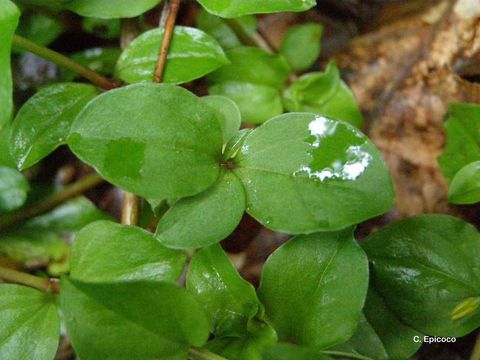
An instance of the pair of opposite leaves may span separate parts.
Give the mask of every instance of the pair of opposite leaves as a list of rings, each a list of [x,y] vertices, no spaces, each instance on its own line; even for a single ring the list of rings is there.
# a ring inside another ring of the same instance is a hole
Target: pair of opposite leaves
[[[252,131],[238,131],[240,122],[233,103],[221,97],[200,98],[182,88],[164,84],[135,84],[100,95],[88,103],[75,119],[67,143],[79,158],[96,169],[106,180],[124,189],[150,199],[179,199],[167,213],[178,211],[184,225],[191,220],[193,209],[202,209],[203,217],[197,220],[201,228],[209,221],[214,228],[219,219],[229,219],[228,230],[232,230],[238,223],[244,210],[271,229],[291,233],[303,233],[338,230],[388,211],[392,203],[393,193],[390,175],[377,149],[359,130],[346,123],[307,113],[291,113],[277,116]],[[231,205],[227,214],[225,204]],[[207,242],[198,245],[206,246]]]

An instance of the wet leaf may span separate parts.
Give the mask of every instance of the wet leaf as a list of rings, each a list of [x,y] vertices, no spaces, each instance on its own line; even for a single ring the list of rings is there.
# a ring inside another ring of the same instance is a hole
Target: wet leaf
[[[156,236],[161,243],[168,247],[182,249],[191,249],[211,245],[219,242],[231,234],[240,221],[245,210],[245,192],[239,179],[231,171],[226,171],[219,178],[216,184],[207,190],[197,195],[179,200],[163,215],[157,227]]]
[[[176,198],[194,195],[203,191],[214,184],[219,174],[219,164],[222,148],[222,132],[214,111],[193,94],[182,88],[164,84],[136,84],[113,90],[99,96],[90,102],[78,116],[72,126],[72,132],[68,140],[69,146],[78,157],[88,164],[96,168],[101,175],[117,186],[145,197],[155,199]]]
[[[177,84],[188,82],[201,77],[228,63],[226,56],[221,47],[214,38],[200,30],[188,27],[176,26],[169,51],[164,75],[163,82]],[[164,28],[157,28],[144,33],[134,40],[121,55],[117,63],[116,72],[119,78],[129,83],[152,81],[158,57],[159,47],[163,38]]]
[[[12,211],[21,207],[25,203],[29,189],[29,184],[22,174],[16,170],[8,167],[0,166],[0,214]]]
[[[32,359],[39,360],[49,360],[53,359],[57,350],[60,332],[60,321],[55,304],[55,300],[52,296],[41,291],[23,286],[10,284],[1,284],[0,287],[0,321],[2,325],[0,328],[0,356],[2,360]]]
[[[315,63],[320,53],[321,47],[320,40],[323,33],[323,28],[322,24],[312,23],[303,24],[297,25],[288,30],[282,41],[280,48],[280,52],[287,60],[293,71],[299,71],[308,69]]]
[[[121,225],[108,221],[97,221],[83,228],[76,237],[72,250],[70,275],[73,279],[91,282],[113,282],[138,280],[177,281],[183,273],[186,259],[185,253],[168,249],[161,245],[149,232],[137,227]]]
[[[225,253],[219,245],[214,245],[203,249],[194,255],[190,264],[186,282],[187,288],[204,308],[213,325],[213,334],[218,337],[244,337],[247,332],[247,326],[252,319],[260,311],[261,307],[253,286],[241,277]]]
[[[129,0],[117,0],[113,2],[110,0],[97,0],[93,1],[89,0],[70,0],[63,4],[66,8],[77,13],[78,14],[85,17],[93,17],[107,19],[115,18],[134,17],[139,15],[156,6],[162,0],[137,0],[133,1]]]
[[[4,0],[0,2],[0,32],[2,35],[2,39],[0,42],[0,131],[10,119],[13,110],[12,93],[12,77],[10,65],[11,44],[13,35],[19,20],[20,13],[17,7],[9,0]]]
[[[379,152],[366,136],[349,124],[306,113],[292,113],[279,116],[270,120],[250,133],[246,138],[240,151],[235,160],[237,167],[234,171],[241,179],[245,187],[247,195],[247,212],[267,227],[274,230],[293,234],[338,230],[387,212],[392,205],[393,199],[392,183],[389,172]]]
[[[325,72],[319,72],[309,73],[302,76],[288,87],[283,94],[283,99],[285,107],[288,111],[295,112],[303,111],[315,113],[335,119],[346,121],[357,127],[361,127],[363,123],[363,118],[355,98],[346,84],[340,79],[340,75],[335,64],[330,62]]]
[[[105,358],[126,359],[139,358],[147,360],[161,359],[184,360],[191,346],[201,346],[207,341],[210,327],[202,308],[194,301],[193,296],[184,289],[170,283],[154,281],[134,281],[115,283],[88,283],[66,278],[62,278],[61,306],[69,336],[76,354],[84,360],[95,360]]]
[[[480,256],[480,237],[477,230],[471,225],[447,215],[421,215],[396,222],[371,235],[363,244],[373,266],[373,284],[375,289],[384,300],[386,305],[402,322],[423,333],[436,336],[463,336],[477,328],[480,324],[479,298],[480,280],[480,269],[477,264]]]
[[[69,134],[71,125],[78,114],[88,102],[100,93],[98,89],[90,85],[77,83],[58,83],[43,88],[27,101],[19,111],[11,127],[10,140],[10,151],[15,160],[19,169],[25,169],[30,167],[47,156],[59,146],[65,143],[66,138]]]
[[[232,18],[250,14],[270,13],[281,12],[296,12],[305,11],[316,5],[316,0],[271,0],[267,1],[249,0],[198,0],[199,3],[210,13],[226,18]]]
[[[278,333],[281,340],[294,342],[301,345],[311,346],[317,349],[329,347],[346,341],[353,335],[363,307],[368,285],[368,262],[365,254],[354,240],[351,227],[341,232],[306,235],[296,237],[277,249],[268,259],[263,269],[261,284],[259,290],[259,298],[265,306],[266,316]]]

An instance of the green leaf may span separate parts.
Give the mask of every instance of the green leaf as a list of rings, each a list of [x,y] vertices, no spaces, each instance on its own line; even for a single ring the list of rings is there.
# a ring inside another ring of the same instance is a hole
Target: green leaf
[[[200,30],[188,27],[176,26],[167,58],[167,62],[162,82],[177,84],[188,82],[199,78],[217,69],[229,62],[221,47],[214,38]],[[159,47],[162,42],[164,32],[164,28],[156,28],[142,34],[131,43],[119,58],[116,69],[117,76],[126,82],[131,83],[152,81],[158,57]]]
[[[76,83],[58,83],[43,88],[39,91],[24,104],[18,113],[11,128],[10,139],[10,152],[15,159],[19,169],[27,169],[44,158],[65,142],[70,130],[71,125],[78,114],[89,101],[99,94],[99,90],[91,85]]]
[[[27,193],[29,190],[29,184],[22,174],[16,170],[8,167],[0,166],[0,214],[12,211],[21,207],[25,202],[27,198]]]
[[[0,323],[2,324],[0,328],[0,359],[5,360],[32,359],[39,360],[49,360],[53,359],[57,350],[60,332],[60,321],[52,295],[47,294],[34,289],[12,284],[2,284],[0,287]]]
[[[293,234],[338,230],[387,212],[391,207],[394,196],[390,174],[379,152],[366,136],[349,124],[306,113],[291,113],[274,118],[252,131],[246,138],[239,154],[235,159],[237,167],[234,171],[241,179],[245,187],[247,195],[247,212],[267,227],[274,230]]]
[[[89,68],[94,71],[107,75],[113,75],[116,63],[122,52],[117,48],[101,47],[97,47],[84,50],[70,55],[71,59]],[[62,69],[62,77],[63,81],[72,81],[78,77],[78,74]]]
[[[231,81],[238,82],[246,82],[259,85],[267,85],[281,90],[290,73],[290,68],[285,58],[279,55],[269,53],[262,49],[251,47],[239,47],[225,51],[230,63],[230,64],[223,66],[208,76],[208,79],[211,84],[218,84]]]
[[[16,164],[11,155],[9,149],[9,140],[11,124],[7,124],[4,128],[0,128],[0,166],[3,166],[12,168],[16,168]]]
[[[234,159],[237,156],[241,149],[245,140],[250,132],[253,130],[251,129],[245,128],[247,129],[242,129],[238,131],[235,135],[228,143],[225,148],[223,159],[226,161]]]
[[[121,19],[104,19],[92,17],[82,18],[82,29],[86,32],[103,39],[115,39],[121,35]]]
[[[447,143],[443,153],[437,158],[442,172],[446,179],[450,182],[458,171],[470,163],[476,161],[480,160],[480,106],[476,104],[452,104],[449,108],[446,122],[444,126],[447,134]]]
[[[133,1],[129,0],[118,0],[114,1],[108,0],[70,0],[64,3],[64,6],[68,9],[75,12],[80,15],[86,17],[93,17],[107,19],[114,18],[135,17],[155,7],[162,0],[137,0]]]
[[[291,359],[300,360],[329,360],[333,359],[328,356],[322,354],[318,351],[314,350],[304,347],[292,344],[286,343],[280,343],[265,348],[263,352],[263,360],[293,360]]]
[[[424,338],[422,334],[401,322],[391,311],[387,306],[385,302],[374,288],[370,286],[367,296],[366,302],[363,310],[366,323],[366,327],[370,326],[375,332],[387,354],[389,359],[408,359],[418,350],[421,345],[421,340],[418,342],[412,341],[416,335],[420,339]],[[358,328],[354,337],[358,348],[363,343],[364,338]],[[369,354],[374,358],[373,354]]]
[[[202,9],[201,9],[197,17],[197,27],[201,30],[213,36],[220,44],[224,49],[228,49],[241,46],[243,45],[235,33],[227,23],[221,18],[213,15]],[[255,16],[249,15],[250,16],[245,16],[235,19],[237,23],[246,33],[251,35],[256,33],[257,23]]]
[[[444,215],[421,215],[394,223],[371,235],[363,244],[373,266],[373,277],[375,289],[384,300],[389,309],[404,323],[427,335],[460,337],[467,334],[480,326],[480,312],[478,308],[480,301],[480,269],[477,264],[480,257],[480,236],[473,226],[455,218]]]
[[[163,215],[157,227],[156,236],[161,243],[168,247],[182,249],[190,249],[207,246],[217,243],[230,235],[239,223],[245,210],[245,192],[239,179],[231,171],[226,171],[221,175],[216,184],[207,190],[197,195],[179,200]]]
[[[70,246],[66,243],[73,238],[73,234],[91,222],[109,218],[94,206],[91,202],[84,197],[79,197],[69,201],[42,215],[33,218],[3,233],[0,238],[0,253],[27,267],[33,265],[37,266],[41,265],[46,266],[49,274],[56,275],[68,269],[69,265],[68,259],[70,252]],[[32,192],[39,191],[34,188]]]
[[[241,122],[241,116],[240,111],[238,107],[235,102],[224,96],[213,95],[207,96],[201,98],[206,104],[216,111],[218,116],[223,135],[223,143],[227,144],[230,139],[234,137],[240,128]]]
[[[41,46],[47,46],[55,40],[65,30],[61,23],[57,19],[37,13],[32,13],[30,14],[22,15],[16,32],[22,36]]]
[[[289,111],[294,112],[302,111],[315,113],[332,118],[348,122],[357,127],[361,127],[363,123],[363,118],[355,98],[345,83],[340,78],[339,72],[335,64],[330,62],[325,72],[316,72],[303,75],[286,89],[283,94],[283,100],[285,108]]]
[[[107,92],[94,99],[86,106],[73,123],[68,143],[73,152],[82,160],[93,167],[110,182],[126,190],[148,198],[159,199],[184,197],[198,194],[214,184],[219,174],[219,164],[222,148],[222,133],[215,112],[196,96],[185,89],[165,84],[136,84]]]
[[[323,27],[321,24],[313,23],[307,23],[305,24],[297,25],[288,30],[282,41],[280,48],[280,52],[287,60],[293,71],[301,71],[310,68],[315,62],[320,54],[321,46],[320,40],[323,33]]]
[[[345,343],[337,346],[332,349],[332,351],[353,355],[350,357],[361,356],[369,359],[382,360],[388,360],[389,358],[387,353],[380,339],[376,333],[375,330],[367,320],[363,314],[361,316],[355,332],[351,338]],[[409,342],[413,343],[412,338],[410,338]],[[350,358],[349,356],[345,356],[345,358]]]
[[[19,20],[20,13],[17,7],[9,0],[2,0],[0,3],[0,34],[2,34],[2,39],[0,42],[0,131],[11,118],[13,106],[12,97],[12,77],[10,65],[11,46],[12,38]]]
[[[271,0],[267,1],[249,0],[198,0],[199,3],[210,13],[226,18],[232,18],[250,14],[272,13],[279,12],[298,12],[305,11],[316,5],[316,0]]]
[[[353,238],[353,228],[334,233],[321,233],[296,237],[282,246],[271,255],[264,266],[259,293],[260,299],[265,306],[266,316],[278,333],[281,340],[290,341],[320,349],[341,343],[349,339],[354,333],[367,292],[368,282],[368,262],[365,254]]]
[[[229,360],[264,360],[262,352],[265,347],[277,342],[277,335],[273,327],[263,322],[253,320],[250,325],[250,329],[249,333],[242,337],[229,337],[215,338],[206,345],[207,348],[214,353],[219,354]],[[297,358],[291,358],[290,360],[295,359]]]
[[[112,359],[133,359],[152,360],[156,359],[185,360],[190,346],[201,346],[207,341],[210,327],[201,307],[186,290],[169,283],[153,281],[133,281],[117,283],[88,283],[62,278],[61,307],[64,315],[67,331],[77,355],[83,360]]]
[[[259,85],[246,82],[239,82],[229,81],[220,84],[209,86],[209,93],[213,95],[219,95],[227,97],[235,102],[240,111],[243,122],[253,124],[259,124],[279,114],[283,113],[283,109],[282,100],[279,92],[276,88],[266,85]]]
[[[458,171],[451,182],[448,194],[448,199],[450,203],[459,204],[473,204],[480,201],[480,161],[476,161],[467,165]]]
[[[253,286],[241,277],[225,253],[219,245],[214,245],[203,249],[195,254],[190,264],[186,285],[188,290],[194,295],[198,302],[203,306],[213,325],[213,334],[218,337],[224,337],[228,336],[241,337],[246,334],[248,324],[258,312],[262,310]]]
[[[179,279],[184,270],[186,257],[184,253],[168,249],[162,246],[149,232],[137,227],[121,225],[108,221],[97,221],[83,228],[78,234],[72,247],[71,267],[70,276],[75,279],[91,282],[105,282],[143,280],[159,280],[175,282]]]

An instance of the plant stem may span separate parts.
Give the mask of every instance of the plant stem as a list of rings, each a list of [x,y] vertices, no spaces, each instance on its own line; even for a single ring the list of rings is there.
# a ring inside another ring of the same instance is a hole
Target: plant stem
[[[244,45],[258,47],[270,53],[274,53],[275,52],[273,48],[267,41],[267,40],[258,33],[252,34],[247,33],[244,29],[238,22],[236,19],[224,19],[228,25],[234,32],[238,37],[239,39]]]
[[[189,353],[189,358],[192,360],[227,360],[227,359],[223,357],[209,351],[205,349],[200,349],[192,348]]]
[[[170,45],[174,30],[176,18],[179,10],[180,4],[180,0],[168,0],[165,6],[169,6],[168,7],[164,29],[164,34],[161,46],[159,51],[156,68],[154,74],[154,82],[159,83],[162,81]]]
[[[60,291],[60,287],[58,283],[50,279],[46,279],[42,278],[26,273],[3,267],[0,267],[0,279],[6,282],[20,284],[35,288],[41,290],[41,291],[59,293]]]
[[[13,40],[13,45],[24,50],[28,51],[76,73],[80,75],[99,87],[105,90],[110,90],[118,86],[117,84],[100,74],[82,65],[59,53],[48,48],[38,45],[27,39],[18,35],[14,35]]]
[[[364,356],[359,354],[347,353],[349,352],[335,351],[326,350],[321,352],[322,353],[326,355],[330,355],[344,357],[353,359],[366,360],[374,360],[369,357]]]
[[[480,332],[477,336],[475,344],[471,354],[469,360],[480,360]]]
[[[139,218],[140,198],[134,194],[129,192],[125,192],[124,194],[122,212],[122,216],[121,223],[127,225],[137,225]]]
[[[73,198],[98,185],[104,181],[98,174],[93,174],[87,176],[76,182],[66,187],[61,191],[54,193],[40,201],[31,205],[30,207],[25,208],[1,218],[0,219],[0,231],[21,222],[48,211],[63,203],[68,200]]]

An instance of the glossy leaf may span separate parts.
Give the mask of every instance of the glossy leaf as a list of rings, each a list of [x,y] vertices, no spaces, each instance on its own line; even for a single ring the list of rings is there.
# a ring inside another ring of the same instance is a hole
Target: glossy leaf
[[[213,36],[220,44],[224,49],[228,49],[241,46],[243,45],[235,33],[227,23],[221,18],[209,13],[203,9],[201,9],[197,17],[197,27],[201,30]],[[250,16],[245,16],[235,19],[238,25],[247,33],[251,35],[256,33],[257,25],[257,21],[255,16],[248,15]]]
[[[231,336],[240,338],[246,334],[248,324],[261,309],[261,307],[253,286],[241,277],[225,253],[219,245],[214,245],[203,249],[196,253],[191,261],[187,278],[187,288],[204,308],[213,325],[214,336],[221,337]]]
[[[68,141],[69,146],[78,157],[88,164],[96,168],[99,173],[116,186],[148,198],[159,199],[184,197],[197,194],[214,184],[219,174],[219,161],[222,149],[222,133],[215,112],[196,96],[184,89],[167,84],[136,84],[113,90],[99,96],[90,102],[78,116],[72,126],[72,132]]]
[[[183,273],[186,259],[185,254],[163,247],[149,232],[137,227],[121,225],[108,221],[98,221],[87,226],[78,233],[72,248],[71,269],[70,274],[72,278],[90,282],[111,282],[139,280],[177,281]]]
[[[387,354],[389,359],[397,360],[410,358],[420,347],[423,336],[421,333],[402,323],[388,307],[382,298],[374,288],[370,286],[367,296],[366,302],[363,311],[367,324],[372,328],[380,341]],[[358,346],[364,343],[364,338],[358,330],[354,336]],[[412,341],[414,336],[418,336],[420,340],[419,342]]]
[[[271,13],[280,12],[296,12],[305,11],[316,5],[316,0],[271,0],[267,1],[249,0],[197,0],[208,12],[226,18],[231,18],[238,17],[249,14]]]
[[[443,153],[437,158],[442,172],[446,179],[450,182],[458,171],[470,163],[476,161],[480,161],[480,106],[476,104],[452,104],[449,108],[446,122],[444,126],[447,134],[447,143]]]
[[[66,325],[67,331],[77,355],[84,360],[94,360],[106,358],[125,359],[138,358],[148,360],[160,359],[179,360],[186,360],[190,345],[201,346],[207,341],[210,327],[203,310],[186,290],[170,283],[151,281],[134,281],[115,283],[87,283],[65,278],[62,279],[61,306]]]
[[[206,345],[207,348],[214,353],[218,354],[229,360],[264,360],[262,353],[265,347],[273,344],[277,342],[277,335],[273,327],[263,322],[255,320],[251,322],[249,333],[242,337],[223,337],[215,338]]]
[[[27,193],[29,189],[29,184],[22,174],[14,169],[8,167],[0,166],[0,214],[17,209],[23,205],[27,198]]]
[[[251,47],[239,47],[225,51],[230,63],[224,66],[219,69],[208,76],[210,84],[216,84],[233,81],[234,82],[246,82],[259,85],[267,85],[281,90],[290,73],[290,69],[286,59],[279,55],[269,53],[262,49]]]
[[[59,21],[51,17],[38,13],[32,13],[30,14],[22,15],[16,33],[22,36],[41,46],[47,46],[56,39],[59,35],[63,33],[64,28]]]
[[[211,95],[221,95],[227,97],[235,102],[239,108],[243,122],[253,124],[259,124],[279,114],[283,113],[282,99],[278,90],[268,85],[259,85],[246,82],[234,82],[230,81],[208,87]]]
[[[42,88],[24,104],[18,113],[12,125],[10,136],[10,151],[17,163],[18,168],[25,169],[30,167],[48,155],[65,142],[70,130],[71,125],[78,114],[89,101],[99,94],[99,90],[95,87],[90,85],[77,83],[59,83]]]
[[[167,58],[167,62],[162,82],[168,83],[179,84],[191,81],[201,77],[228,63],[226,56],[221,47],[214,38],[200,30],[188,27],[176,26]],[[116,68],[116,72],[119,78],[129,83],[152,81],[158,57],[159,47],[162,42],[164,32],[164,28],[157,28],[146,32],[135,39],[120,56]]]
[[[197,195],[179,200],[163,215],[157,227],[156,236],[161,243],[168,247],[182,249],[191,249],[211,245],[219,242],[231,234],[239,223],[245,210],[245,192],[239,179],[229,171],[222,174],[216,184],[207,190]]]
[[[480,257],[480,237],[477,230],[471,225],[452,217],[444,215],[421,215],[394,223],[371,235],[363,244],[373,266],[374,287],[389,308],[402,322],[427,335],[460,337],[467,334],[480,326],[479,292],[480,288],[480,269],[477,265]]]
[[[301,345],[311,346],[318,349],[329,347],[344,342],[353,335],[364,303],[368,285],[368,264],[367,257],[354,239],[351,228],[340,232],[330,233],[321,233],[296,237],[282,246],[271,255],[264,266],[259,291],[259,298],[265,306],[267,318],[278,333],[281,340],[294,342]]]
[[[133,1],[129,0],[118,0],[114,1],[108,0],[70,0],[64,3],[64,6],[82,16],[87,17],[92,17],[108,19],[113,18],[135,17],[156,6],[162,0],[137,0]]]
[[[265,348],[263,352],[263,360],[289,360],[293,359],[298,360],[332,360],[332,358],[319,352],[319,351],[304,347],[292,344],[286,343],[280,343]]]
[[[274,230],[293,234],[338,230],[384,213],[390,209],[393,201],[393,190],[389,172],[379,152],[366,136],[349,124],[306,113],[292,113],[279,116],[270,120],[250,133],[246,138],[240,151],[235,160],[237,167],[234,171],[241,179],[245,187],[247,195],[247,212],[267,227]]]
[[[323,33],[323,28],[322,24],[312,23],[303,24],[297,25],[288,30],[283,39],[280,48],[280,53],[286,58],[292,69],[292,70],[297,71],[305,70],[311,67],[317,59],[320,53],[321,47],[320,40]]]
[[[450,203],[459,204],[473,204],[480,201],[480,161],[476,161],[467,165],[458,171],[451,182],[448,194],[448,199]]]
[[[116,64],[122,52],[117,48],[103,47],[97,47],[84,50],[70,55],[71,59],[99,73],[107,75],[113,75]],[[62,76],[63,81],[72,81],[79,76],[75,73],[64,70],[63,69]]]
[[[337,68],[334,63],[330,63],[325,72],[316,72],[303,75],[286,89],[283,95],[285,108],[292,112],[303,111],[315,113],[332,118],[348,122],[357,127],[361,127],[363,122],[363,118],[355,98],[345,83],[340,79],[340,75]]]
[[[16,166],[15,162],[12,157],[9,150],[9,139],[10,129],[11,125],[9,124],[2,128],[0,126],[0,166],[3,166],[12,168],[16,168]]]
[[[223,157],[224,161],[226,161],[234,159],[239,153],[248,135],[253,129],[252,129],[244,128],[246,129],[242,129],[236,133],[234,137],[229,141],[225,148]]]
[[[52,295],[42,292],[38,290],[18,285],[8,284],[0,284],[0,317],[0,359],[5,360],[30,359],[41,360],[49,360],[53,359],[57,350],[60,332],[60,321]]]
[[[12,77],[10,65],[10,59],[12,38],[19,20],[20,13],[17,7],[9,0],[2,0],[0,3],[0,34],[2,34],[2,39],[0,42],[0,131],[11,118],[13,106],[12,97]]]
[[[223,143],[226,144],[237,133],[240,128],[241,122],[241,116],[240,111],[238,107],[235,102],[224,96],[210,95],[212,96],[206,96],[201,98],[205,103],[217,112],[223,135]]]

